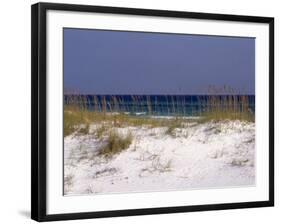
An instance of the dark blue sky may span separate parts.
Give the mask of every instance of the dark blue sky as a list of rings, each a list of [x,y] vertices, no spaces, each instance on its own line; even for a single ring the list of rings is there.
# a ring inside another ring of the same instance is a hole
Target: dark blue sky
[[[153,33],[108,31],[64,28],[64,85],[65,91],[73,91],[85,94],[206,94],[209,85],[214,85],[220,87],[227,85],[244,94],[255,94],[255,38],[239,38],[211,36],[167,34]]]

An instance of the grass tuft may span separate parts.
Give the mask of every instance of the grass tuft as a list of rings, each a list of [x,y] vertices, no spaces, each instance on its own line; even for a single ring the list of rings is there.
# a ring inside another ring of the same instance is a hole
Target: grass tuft
[[[169,136],[175,137],[176,134],[175,131],[176,128],[181,128],[182,126],[182,121],[177,119],[172,119],[174,120],[171,120],[167,127],[168,127],[165,133],[167,135],[171,135]]]
[[[120,135],[116,130],[111,130],[108,137],[107,138],[105,144],[101,147],[100,152],[101,155],[107,156],[111,156],[117,154],[126,149],[131,145],[133,138],[132,134],[130,132],[124,136]]]

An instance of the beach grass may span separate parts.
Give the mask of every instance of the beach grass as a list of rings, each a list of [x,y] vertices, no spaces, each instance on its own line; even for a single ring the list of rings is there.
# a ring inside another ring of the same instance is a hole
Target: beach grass
[[[228,110],[222,111],[218,110],[214,110],[204,113],[202,113],[202,115],[198,121],[201,123],[207,122],[210,121],[214,121],[233,120],[238,120],[242,121],[255,122],[255,115],[250,112],[246,111],[242,112],[238,112],[234,110]]]
[[[88,134],[89,132],[90,124],[95,124],[100,126],[94,131],[97,137],[97,138],[101,138],[104,133],[111,128],[132,127],[144,126],[149,128],[164,127],[169,127],[170,130],[180,127],[182,122],[186,122],[188,120],[182,117],[177,117],[169,119],[161,118],[141,117],[128,115],[123,113],[118,114],[110,113],[97,112],[76,108],[72,106],[64,106],[64,136],[67,136],[73,133],[82,134]]]
[[[215,121],[226,120],[241,120],[245,121],[254,122],[255,120],[255,115],[253,111],[251,109],[249,101],[249,97],[244,95],[224,95],[222,96],[212,95],[207,98],[206,106],[207,104],[206,109],[202,112],[200,118],[201,122],[211,121],[211,120]]]
[[[133,140],[133,137],[131,133],[129,132],[125,135],[124,136],[120,134],[115,130],[114,129],[110,131],[108,136],[105,142],[101,148],[100,149],[100,155],[107,156],[111,156],[117,154],[126,149],[130,146]]]
[[[89,132],[89,126],[92,121],[93,114],[88,111],[84,110],[81,110],[73,106],[67,107],[69,108],[64,107],[64,124],[63,128],[64,136],[70,135],[71,134],[76,131],[80,132],[81,134]]]
[[[190,102],[186,102],[184,97],[180,99],[176,96],[166,96],[166,102],[170,115],[168,120],[160,117],[155,118],[155,109],[161,111],[165,102],[159,103],[156,97],[155,102],[148,96],[130,96],[132,105],[129,109],[122,98],[114,96],[107,97],[103,96],[93,96],[91,100],[85,95],[67,95],[64,106],[64,137],[74,133],[85,135],[90,133],[90,126],[92,123],[100,126],[93,131],[97,138],[103,137],[106,132],[112,128],[133,127],[145,126],[150,128],[163,127],[167,127],[166,134],[173,136],[175,129],[183,127],[183,124],[189,121],[186,116],[196,116],[200,118],[195,121],[202,123],[211,121],[230,120],[239,120],[255,122],[255,115],[250,106],[250,100],[249,96],[240,94],[229,87],[224,86],[223,88],[209,87],[208,91],[208,95],[196,97],[197,110],[193,112],[194,102]],[[146,111],[146,116],[140,116],[132,115],[142,111]],[[185,110],[187,103],[191,109],[188,114]],[[128,113],[123,111],[131,111],[132,113]],[[91,109],[88,105],[92,105]]]

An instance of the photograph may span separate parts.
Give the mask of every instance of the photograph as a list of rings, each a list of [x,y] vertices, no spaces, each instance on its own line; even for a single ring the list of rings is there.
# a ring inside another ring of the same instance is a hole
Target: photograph
[[[264,207],[274,207],[274,17],[265,17],[258,14],[224,14],[200,11],[172,11],[170,6],[164,10],[158,9],[55,3],[40,3],[32,4],[31,11],[31,204],[31,219],[38,221],[50,221],[192,212]]]
[[[63,27],[63,34],[63,173],[63,192],[65,196],[147,192],[180,191],[203,189],[255,186],[256,182],[255,154],[255,38],[244,36],[226,36],[111,30],[74,28]]]

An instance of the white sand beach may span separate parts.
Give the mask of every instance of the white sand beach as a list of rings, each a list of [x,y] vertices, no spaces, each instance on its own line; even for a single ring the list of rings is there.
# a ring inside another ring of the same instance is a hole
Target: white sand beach
[[[175,128],[173,135],[168,135],[165,127],[149,128],[144,126],[138,127],[115,128],[121,134],[132,133],[133,140],[129,148],[111,157],[105,157],[97,154],[103,143],[92,134],[78,135],[72,134],[64,138],[64,195],[102,194],[111,193],[121,193],[155,191],[184,190],[194,189],[251,186],[255,185],[255,123],[243,121],[227,121],[199,123],[195,120],[191,120],[186,123],[184,128]],[[97,129],[96,125],[92,124],[89,131]]]

